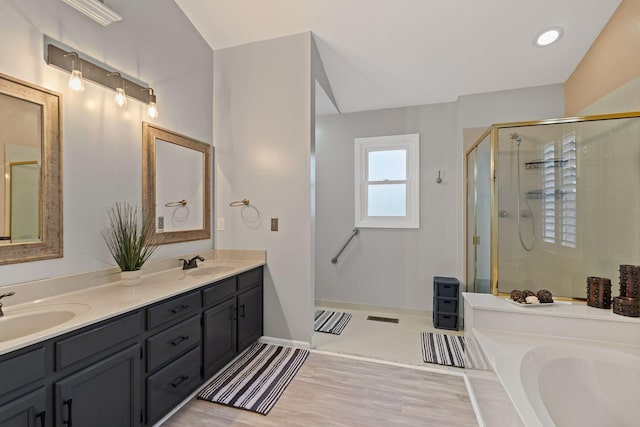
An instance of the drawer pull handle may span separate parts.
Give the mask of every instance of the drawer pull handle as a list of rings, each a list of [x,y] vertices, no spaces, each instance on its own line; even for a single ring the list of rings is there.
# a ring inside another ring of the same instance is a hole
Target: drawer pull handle
[[[45,427],[46,414],[46,410],[42,412],[38,413],[35,418],[40,420],[40,425],[41,427]]]
[[[173,380],[169,385],[171,388],[176,389],[183,383],[190,378],[188,377],[190,376],[181,375],[180,376]]]
[[[69,416],[65,420],[63,416],[63,423],[64,425],[68,425],[70,427],[73,425],[72,418],[72,399],[68,399],[68,400],[63,401],[63,406],[67,406],[67,415]]]
[[[189,340],[190,337],[188,336],[180,336],[169,342],[173,347],[177,346],[183,342]]]
[[[171,310],[172,313],[176,314],[190,307],[189,306],[188,304],[183,304],[181,305],[176,307]]]

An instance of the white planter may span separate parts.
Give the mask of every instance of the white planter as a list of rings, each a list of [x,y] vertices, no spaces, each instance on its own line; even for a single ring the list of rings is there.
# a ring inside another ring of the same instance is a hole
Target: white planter
[[[121,271],[121,286],[133,286],[138,285],[141,281],[141,270],[137,270],[133,271]]]

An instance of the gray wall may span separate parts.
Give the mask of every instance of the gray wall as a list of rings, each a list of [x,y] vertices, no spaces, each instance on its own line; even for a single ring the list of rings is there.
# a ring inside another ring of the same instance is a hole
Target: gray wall
[[[267,249],[268,265],[265,272],[264,316],[266,336],[310,343],[313,326],[313,292],[311,186],[312,111],[311,34],[305,33],[214,51],[214,144],[216,148],[216,216],[225,219],[226,227],[216,235],[216,247],[235,249]],[[253,207],[229,207],[229,202],[249,198]],[[270,220],[273,216],[279,218],[279,232],[270,232]],[[251,222],[258,211],[262,220],[259,224]]]
[[[0,0],[0,38],[5,41],[0,44],[0,72],[62,93],[63,101],[62,113],[63,121],[64,258],[23,264],[0,266],[0,285],[8,284],[114,266],[100,233],[107,224],[106,208],[119,200],[141,205],[141,120],[147,120],[144,104],[132,99],[124,110],[115,106],[112,91],[88,82],[84,93],[74,93],[67,88],[68,74],[45,64],[43,38],[45,34],[127,75],[148,83],[156,90],[160,115],[155,124],[212,143],[212,118],[213,52],[172,0],[109,0],[108,5],[125,17],[122,21],[103,27],[58,0]],[[163,246],[155,257],[165,257],[212,247],[214,239]]]
[[[318,117],[316,121],[317,214],[316,221],[316,299],[412,309],[432,310],[432,278],[437,275],[457,277],[463,282],[464,260],[463,212],[464,200],[462,132],[465,127],[487,126],[493,123],[516,120],[527,120],[558,116],[563,110],[563,85],[542,87],[462,97],[453,103],[383,110]],[[354,227],[354,138],[420,132],[421,188],[421,226],[419,230],[362,229],[335,266],[329,261]],[[434,183],[439,169],[443,178],[443,184]]]

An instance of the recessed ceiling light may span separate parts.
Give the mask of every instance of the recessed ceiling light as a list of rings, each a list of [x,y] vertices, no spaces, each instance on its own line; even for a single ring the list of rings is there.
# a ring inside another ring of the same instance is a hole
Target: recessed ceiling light
[[[545,47],[550,45],[556,42],[562,37],[563,31],[561,27],[553,27],[542,32],[535,38],[534,45],[538,47]]]

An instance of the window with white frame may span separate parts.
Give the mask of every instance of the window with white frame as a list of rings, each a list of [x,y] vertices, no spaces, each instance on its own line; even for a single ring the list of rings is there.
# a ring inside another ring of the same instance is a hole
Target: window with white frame
[[[355,138],[355,227],[386,228],[419,228],[419,134],[399,135],[362,138]]]

